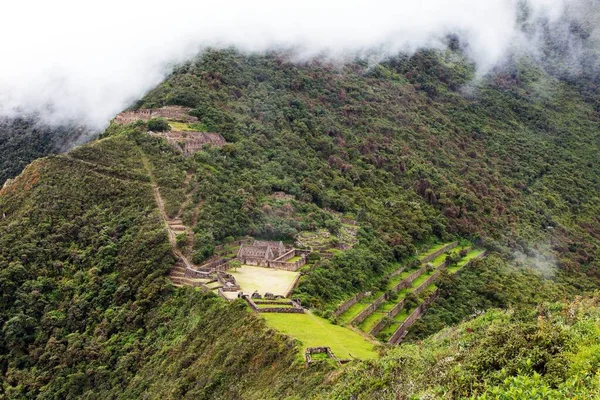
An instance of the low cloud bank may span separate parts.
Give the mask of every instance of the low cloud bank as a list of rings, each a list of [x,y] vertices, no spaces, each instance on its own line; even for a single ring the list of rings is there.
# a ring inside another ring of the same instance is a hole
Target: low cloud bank
[[[524,51],[542,58],[538,43],[541,35],[550,28],[567,44],[574,33],[565,22],[565,17],[580,19],[592,35],[598,36],[590,10],[597,7],[595,0],[395,0],[330,0],[306,0],[292,4],[272,0],[210,2],[206,1],[174,0],[169,2],[108,0],[94,3],[69,0],[8,2],[2,6],[4,21],[0,28],[2,40],[3,60],[0,64],[0,116],[11,117],[35,112],[47,124],[81,123],[95,129],[102,129],[114,115],[129,105],[162,80],[176,64],[192,57],[205,47],[236,47],[244,51],[264,51],[275,48],[292,48],[304,58],[325,54],[329,57],[342,58],[375,49],[383,55],[413,51],[425,47],[441,47],[447,34],[457,34],[481,74],[498,64],[513,50]],[[580,49],[575,46],[573,52],[574,66]]]

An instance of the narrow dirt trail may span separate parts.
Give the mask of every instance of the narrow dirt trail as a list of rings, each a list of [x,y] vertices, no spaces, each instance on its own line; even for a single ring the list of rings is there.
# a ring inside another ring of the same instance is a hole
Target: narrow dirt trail
[[[194,264],[177,248],[176,233],[171,228],[169,224],[170,219],[168,217],[165,210],[164,204],[158,185],[154,176],[153,176],[149,162],[144,153],[140,150],[141,159],[151,181],[151,184],[156,203],[168,233],[169,241],[173,248],[173,252],[184,264],[188,269],[195,269]]]
[[[197,183],[192,190],[187,192],[185,197],[186,197],[184,201],[180,206],[176,215],[174,218],[181,218],[181,216],[183,212],[189,203],[191,202],[193,194],[197,189]],[[187,189],[185,190],[190,189],[189,188],[191,181],[193,175],[191,171],[186,172],[186,178],[184,182],[184,187]]]
[[[104,165],[72,157],[71,155],[65,154],[57,156],[60,158],[71,161],[90,167],[89,172],[99,175],[103,177],[111,178],[116,180],[129,183],[133,183],[148,184],[148,182],[143,181],[138,178],[119,175],[119,173],[115,171],[111,171],[110,168]]]

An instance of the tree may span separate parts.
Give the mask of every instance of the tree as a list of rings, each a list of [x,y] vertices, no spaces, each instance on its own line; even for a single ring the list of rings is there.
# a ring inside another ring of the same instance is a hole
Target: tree
[[[156,118],[158,119],[152,119],[148,121],[148,130],[156,132],[161,132],[170,131],[171,127],[170,126],[166,120],[161,118]]]
[[[230,268],[233,268],[234,271],[237,271],[237,268],[240,268],[242,266],[241,262],[237,260],[234,260],[229,263]]]

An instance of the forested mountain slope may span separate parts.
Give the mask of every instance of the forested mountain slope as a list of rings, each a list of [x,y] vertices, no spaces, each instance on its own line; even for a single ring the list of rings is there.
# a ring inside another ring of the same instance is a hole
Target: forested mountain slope
[[[315,375],[314,371],[298,371],[297,358],[292,343],[264,328],[264,322],[247,312],[241,303],[230,306],[220,299],[191,290],[175,291],[165,276],[174,259],[152,195],[152,190],[141,163],[142,147],[135,138],[115,137],[97,142],[87,148],[102,160],[57,156],[37,161],[28,166],[15,182],[2,190],[0,204],[5,217],[0,228],[1,302],[0,364],[2,371],[2,394],[8,398],[40,397],[45,398],[114,398],[126,392],[125,398],[138,398],[143,391],[177,397],[186,392],[195,393],[202,398],[231,398],[256,389],[255,398],[276,397],[278,388],[292,389],[295,384],[284,376],[290,368],[299,375]],[[139,141],[149,150],[161,151],[158,144],[142,137]],[[171,380],[157,388],[156,376],[170,376]]]
[[[401,259],[412,253],[416,244],[434,236],[460,235],[484,242],[489,248],[512,253],[538,247],[553,248],[559,270],[586,274],[597,279],[600,181],[595,163],[600,145],[598,113],[572,86],[549,75],[528,60],[520,60],[482,81],[473,81],[472,67],[455,53],[422,52],[374,66],[358,62],[343,66],[316,62],[304,65],[289,63],[283,55],[246,56],[224,51],[210,53],[181,69],[139,103],[149,107],[171,104],[191,106],[206,128],[223,134],[233,145],[224,147],[225,157],[200,152],[195,158],[210,171],[210,193],[227,194],[227,202],[220,196],[206,196],[200,224],[218,239],[251,231],[273,236],[294,235],[277,217],[267,227],[253,226],[270,218],[260,208],[268,194],[279,189],[295,196],[298,200],[355,216],[360,226],[367,229],[369,254],[380,256],[366,263],[371,267],[342,268],[316,272],[316,283],[307,278],[299,291],[327,302],[337,300],[349,289],[368,285],[374,275],[380,275],[387,262]],[[325,280],[331,285],[328,291],[314,295]],[[345,265],[353,265],[360,260],[347,260]]]
[[[93,137],[90,130],[84,127],[71,124],[64,126],[49,126],[39,121],[34,117],[20,117],[16,118],[0,118],[0,186],[7,180],[16,176],[29,163],[37,158],[66,151],[73,146]]]
[[[597,307],[595,298],[572,304],[551,302],[592,292],[598,287],[600,246],[600,179],[597,173],[600,124],[595,103],[574,84],[553,77],[528,60],[522,58],[482,79],[475,79],[473,67],[457,52],[424,51],[371,65],[359,60],[343,65],[324,62],[294,63],[286,54],[245,55],[232,51],[209,51],[178,70],[138,103],[137,107],[187,106],[199,120],[194,129],[222,134],[229,144],[205,148],[186,159],[162,139],[148,135],[147,122],[110,126],[101,139],[63,155],[36,160],[0,192],[0,326],[0,365],[3,395],[9,398],[180,398],[257,398],[389,397],[427,394],[451,398],[529,387],[586,395],[597,389],[597,361],[579,346],[597,346]],[[421,338],[493,307],[514,308],[512,312],[493,311],[426,341],[424,346],[403,345],[370,362],[355,361],[332,372],[328,366],[305,368],[293,341],[268,328],[239,301],[229,304],[218,297],[189,288],[174,289],[165,276],[175,261],[156,205],[144,159],[149,163],[171,215],[183,207],[182,219],[194,229],[193,257],[201,263],[217,245],[245,235],[291,242],[302,232],[325,231],[336,238],[343,218],[357,222],[357,244],[329,259],[311,260],[293,294],[307,307],[326,317],[342,301],[359,292],[384,287],[386,274],[413,260],[416,252],[434,242],[466,238],[489,249],[489,254],[456,277],[443,276],[439,298],[408,338]],[[517,352],[524,331],[532,356]],[[445,362],[451,371],[434,381],[427,379],[442,369]],[[503,359],[483,358],[482,352],[500,350]],[[192,193],[185,193],[184,181],[190,176]],[[540,275],[539,259],[550,260]],[[574,378],[580,392],[568,392]]]

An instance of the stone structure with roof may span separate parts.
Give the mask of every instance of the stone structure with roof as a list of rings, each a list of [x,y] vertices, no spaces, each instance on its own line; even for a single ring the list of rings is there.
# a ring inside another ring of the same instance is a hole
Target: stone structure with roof
[[[238,260],[243,264],[269,267],[269,262],[278,258],[285,253],[285,247],[281,241],[277,242],[271,241],[263,241],[255,240],[252,245],[241,245],[237,255]]]
[[[300,250],[292,248],[286,248],[282,242],[254,240],[251,245],[242,245],[238,251],[237,258],[242,264],[294,271],[306,264],[306,259],[310,251],[306,250]]]

